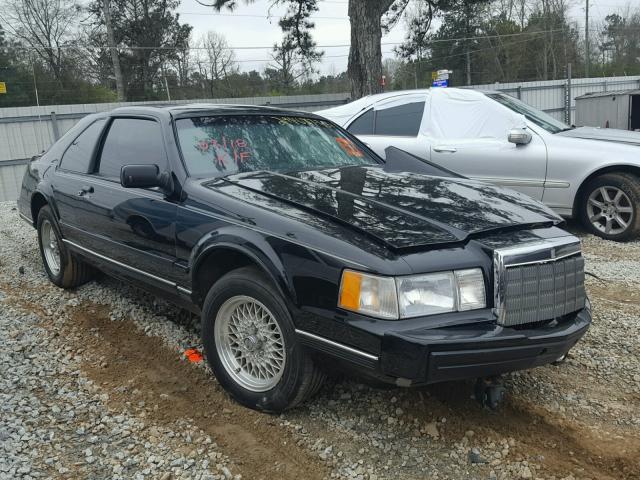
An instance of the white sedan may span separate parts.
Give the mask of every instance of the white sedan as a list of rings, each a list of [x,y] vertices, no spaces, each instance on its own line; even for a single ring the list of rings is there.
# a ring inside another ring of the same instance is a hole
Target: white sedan
[[[384,158],[386,147],[394,146],[466,176],[512,188],[540,200],[564,217],[577,217],[592,232],[604,238],[620,241],[638,237],[640,230],[640,133],[587,127],[573,128],[505,93],[462,89],[435,89],[392,92],[366,97],[343,106],[316,112],[348,129]]]

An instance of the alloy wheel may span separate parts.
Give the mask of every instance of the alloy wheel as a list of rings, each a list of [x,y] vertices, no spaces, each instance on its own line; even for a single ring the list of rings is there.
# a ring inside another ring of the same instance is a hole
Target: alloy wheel
[[[593,191],[590,195],[587,202],[587,213],[589,220],[594,228],[608,235],[616,235],[625,231],[631,224],[633,216],[633,207],[630,199],[624,191],[617,187],[609,186],[601,186]]]
[[[286,351],[283,337],[280,327],[273,314],[260,302],[252,297],[241,295],[228,298],[218,310],[214,325],[215,344],[221,361],[228,375],[237,383],[248,390],[255,392],[262,392],[275,388],[283,374],[286,360]]]
[[[49,220],[43,220],[41,227],[41,239],[44,258],[51,273],[56,277],[60,272],[61,259],[60,250],[57,237],[52,224]]]

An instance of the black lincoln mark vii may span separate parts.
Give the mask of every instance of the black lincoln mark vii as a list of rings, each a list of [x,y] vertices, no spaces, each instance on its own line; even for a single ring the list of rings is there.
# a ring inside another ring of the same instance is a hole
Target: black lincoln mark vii
[[[20,215],[37,229],[44,266],[51,282],[66,289],[87,282],[96,268],[137,284],[201,315],[205,354],[219,382],[242,404],[263,411],[279,411],[297,404],[315,392],[325,376],[319,365],[328,360],[373,378],[401,386],[417,386],[441,381],[491,376],[560,360],[585,332],[592,321],[584,287],[584,263],[578,239],[559,228],[560,218],[541,204],[518,193],[460,177],[393,148],[384,162],[353,136],[325,119],[309,114],[258,107],[193,105],[166,107],[128,107],[86,117],[45,153],[31,161],[25,175],[19,202]]]

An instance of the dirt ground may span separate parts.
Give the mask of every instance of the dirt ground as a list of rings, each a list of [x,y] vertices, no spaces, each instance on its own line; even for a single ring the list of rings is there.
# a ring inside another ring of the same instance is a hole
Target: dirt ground
[[[198,326],[187,316],[143,293],[104,277],[75,292],[64,292],[50,285],[42,276],[33,233],[19,223],[13,210],[0,213],[12,216],[1,231],[3,242],[12,242],[13,259],[0,257],[0,302],[8,311],[34,315],[39,329],[51,338],[50,348],[66,348],[78,362],[78,373],[107,395],[103,408],[114,412],[125,411],[144,422],[146,429],[162,430],[183,423],[212,438],[229,462],[225,468],[244,479],[401,478],[485,478],[640,479],[640,319],[640,295],[636,276],[640,269],[640,243],[627,244],[622,248],[589,236],[584,238],[587,269],[599,278],[589,276],[588,291],[594,310],[594,326],[563,364],[512,374],[507,381],[509,392],[506,402],[497,413],[484,410],[471,398],[471,382],[446,383],[419,389],[377,390],[348,379],[330,380],[317,397],[299,408],[278,416],[260,414],[237,405],[226,395],[206,366],[188,362],[183,355],[184,346],[155,328],[158,314],[176,330],[196,337]],[[79,478],[102,478],[89,464],[72,470]],[[43,471],[43,478],[70,478],[51,469]],[[608,272],[613,269],[629,269],[629,273],[613,280]],[[171,478],[197,478],[167,470]]]

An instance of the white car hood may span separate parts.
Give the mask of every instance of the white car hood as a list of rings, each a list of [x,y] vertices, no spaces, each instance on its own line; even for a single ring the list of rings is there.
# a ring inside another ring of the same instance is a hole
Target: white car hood
[[[640,132],[636,132],[617,129],[607,129],[591,127],[580,127],[573,129],[558,133],[556,135],[568,137],[611,142],[635,145],[640,146]]]

